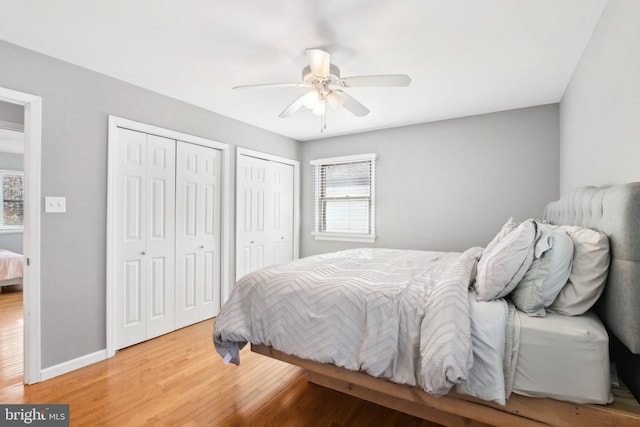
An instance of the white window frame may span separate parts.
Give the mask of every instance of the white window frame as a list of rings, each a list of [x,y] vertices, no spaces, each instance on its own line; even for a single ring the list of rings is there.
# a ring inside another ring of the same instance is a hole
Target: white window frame
[[[24,207],[23,209],[23,225],[13,226],[0,225],[0,234],[9,234],[24,233]],[[19,175],[23,177],[23,187],[24,185],[24,171],[0,169],[0,186],[2,186],[2,177],[5,175]],[[0,201],[2,209],[2,215],[4,212],[4,196],[3,191],[0,195]],[[23,198],[23,207],[25,202]],[[0,192],[4,189],[0,188]]]
[[[313,181],[314,189],[313,214],[314,230],[311,234],[317,240],[327,240],[357,242],[373,243],[376,239],[375,218],[375,204],[376,172],[375,174],[377,154],[365,154],[357,155],[336,157],[313,160],[309,162],[313,167]],[[322,166],[334,164],[364,162],[366,161],[371,162],[371,171],[370,220],[370,233],[355,233],[347,232],[341,233],[320,231],[320,215],[318,215],[318,211],[320,203],[321,186],[320,179],[320,171]]]

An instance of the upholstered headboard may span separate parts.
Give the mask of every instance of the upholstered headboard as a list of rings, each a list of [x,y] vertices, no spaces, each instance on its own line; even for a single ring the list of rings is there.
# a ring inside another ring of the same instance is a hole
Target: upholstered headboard
[[[603,188],[584,187],[564,196],[558,201],[550,203],[545,210],[544,219],[550,223],[576,225],[592,228],[608,234],[611,251],[611,261],[606,286],[596,306],[596,311],[610,333],[612,358],[616,363],[620,376],[638,400],[640,400],[640,182]]]
[[[544,220],[554,224],[566,224],[583,226],[601,231],[608,235],[611,249],[611,260],[607,283],[596,309],[604,324],[633,353],[640,354],[640,182],[604,188],[584,187],[564,196],[558,201],[550,203],[545,209]]]

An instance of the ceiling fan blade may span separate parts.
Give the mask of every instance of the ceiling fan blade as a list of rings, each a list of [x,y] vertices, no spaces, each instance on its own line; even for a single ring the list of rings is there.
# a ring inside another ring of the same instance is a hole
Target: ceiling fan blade
[[[309,61],[311,70],[313,74],[317,77],[321,77],[325,78],[330,76],[330,53],[327,52],[321,49],[306,49],[305,52]]]
[[[339,80],[337,84],[344,87],[372,87],[376,86],[381,87],[396,87],[409,86],[411,80],[409,76],[405,74],[397,74],[395,75],[382,75],[362,76],[346,77]]]
[[[331,92],[336,94],[340,97],[342,102],[342,106],[353,114],[357,117],[365,116],[371,111],[363,105],[348,94],[339,90],[335,90]]]
[[[282,118],[289,117],[299,110],[304,104],[304,94],[296,99],[284,110],[279,114],[279,117]]]
[[[232,89],[236,90],[237,89],[241,89],[261,87],[311,87],[311,85],[303,82],[299,82],[301,83],[277,83],[263,84],[245,85],[241,85],[232,87]]]
[[[340,90],[333,90],[328,93],[328,94],[326,98],[332,108],[337,109],[339,109],[344,103],[345,99],[343,95],[345,93]]]

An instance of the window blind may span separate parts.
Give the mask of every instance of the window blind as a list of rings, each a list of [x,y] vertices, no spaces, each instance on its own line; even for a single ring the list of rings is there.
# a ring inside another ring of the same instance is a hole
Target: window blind
[[[375,237],[375,155],[365,155],[346,158],[337,158],[317,160],[311,163],[315,166],[314,180],[315,198],[314,215],[315,235],[333,235],[369,237]]]
[[[24,221],[24,176],[22,172],[6,171],[0,171],[0,177],[2,188],[1,194],[2,198],[1,202],[2,214],[0,217],[0,228],[9,229],[18,229],[23,227]]]

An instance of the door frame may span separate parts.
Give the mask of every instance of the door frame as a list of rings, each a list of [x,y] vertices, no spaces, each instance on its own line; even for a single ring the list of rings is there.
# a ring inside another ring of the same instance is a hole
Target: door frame
[[[0,87],[0,101],[24,106],[24,153],[25,207],[23,239],[23,252],[25,261],[23,279],[23,299],[24,373],[24,381],[27,385],[42,381],[41,362],[41,291],[40,275],[41,227],[41,154],[42,101],[41,97]]]
[[[236,151],[236,190],[235,194],[236,200],[236,207],[239,206],[239,199],[240,195],[238,190],[237,185],[241,178],[241,171],[239,167],[239,159],[241,155],[252,157],[264,160],[276,162],[293,166],[293,218],[292,222],[293,228],[293,259],[299,259],[300,221],[300,170],[299,161],[270,154],[241,147],[237,147]],[[236,211],[235,217],[236,225],[236,251],[235,255],[236,259],[234,273],[237,281],[238,271],[238,248],[237,243],[239,239],[238,235],[239,231],[238,222],[238,212]],[[227,299],[223,297],[223,302]]]
[[[113,228],[114,220],[116,218],[115,205],[116,196],[115,191],[115,170],[117,135],[117,128],[119,127],[176,140],[208,147],[220,150],[222,155],[221,226],[221,301],[225,300],[231,288],[229,278],[230,246],[231,225],[230,218],[231,199],[230,194],[230,148],[227,144],[159,127],[115,116],[109,115],[108,136],[108,178],[107,201],[107,218],[106,289],[107,297],[106,318],[107,358],[113,357],[116,351],[114,334],[116,330],[114,308],[116,303],[114,288],[118,283],[114,278],[116,238]]]

